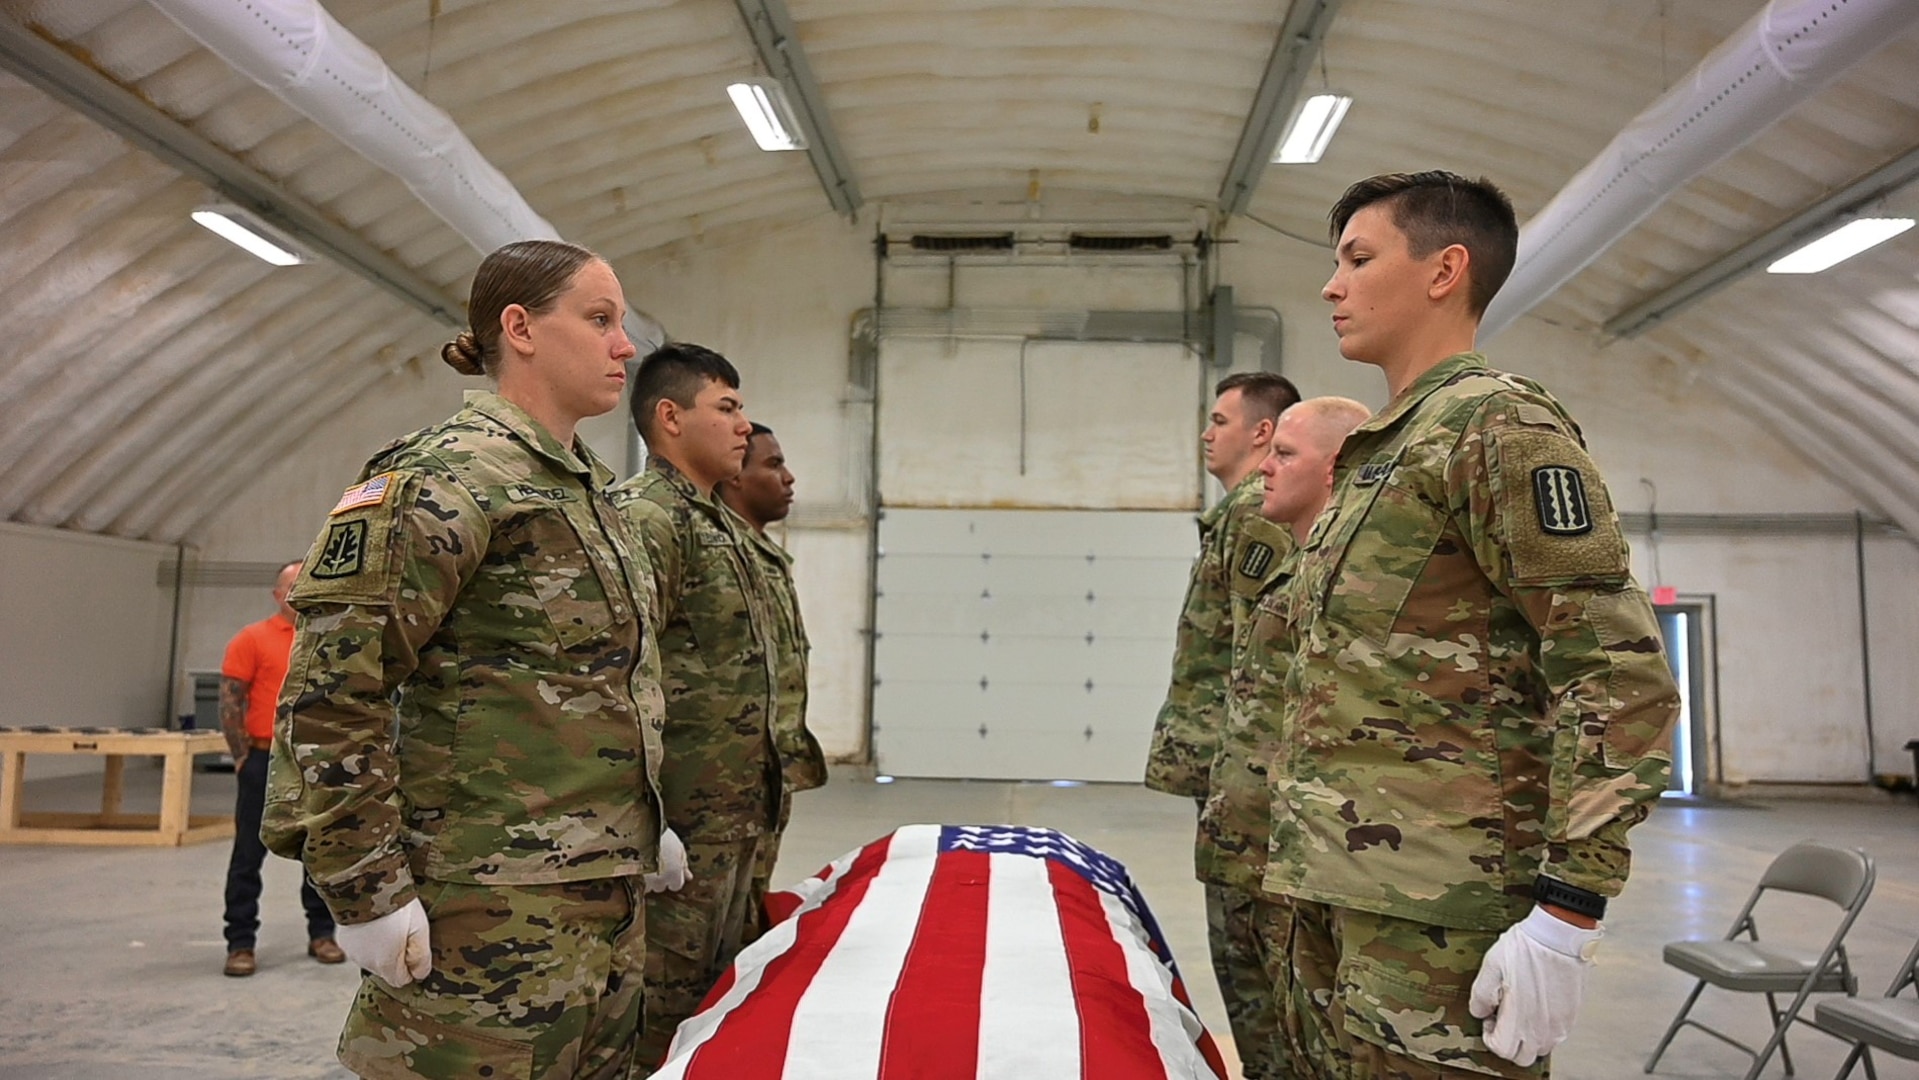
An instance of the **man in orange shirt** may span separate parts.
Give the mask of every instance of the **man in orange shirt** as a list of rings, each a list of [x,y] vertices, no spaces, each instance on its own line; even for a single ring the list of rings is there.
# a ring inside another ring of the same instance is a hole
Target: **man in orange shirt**
[[[267,850],[260,836],[277,699],[288,669],[294,630],[294,613],[286,601],[303,562],[294,560],[280,568],[273,590],[277,613],[245,627],[229,642],[222,665],[221,726],[234,761],[237,786],[234,841],[225,884],[225,936],[229,950],[223,971],[229,977],[251,976],[256,969],[255,950],[262,882],[261,872]],[[310,955],[323,964],[340,964],[346,957],[334,940],[335,923],[329,910],[303,871],[301,897],[307,920]]]

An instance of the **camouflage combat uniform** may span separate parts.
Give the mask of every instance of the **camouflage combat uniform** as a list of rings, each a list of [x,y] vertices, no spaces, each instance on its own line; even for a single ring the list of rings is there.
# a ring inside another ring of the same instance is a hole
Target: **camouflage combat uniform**
[[[1149,789],[1202,800],[1207,796],[1208,774],[1217,747],[1232,649],[1231,629],[1232,605],[1227,566],[1234,540],[1244,519],[1257,517],[1264,479],[1255,469],[1198,519],[1200,550],[1193,567],[1177,627],[1169,690],[1155,722],[1144,781]]]
[[[1255,579],[1277,563],[1285,542],[1258,514],[1264,477],[1256,470],[1247,475],[1199,519],[1201,550],[1192,570],[1177,629],[1171,684],[1155,724],[1145,777],[1147,788],[1190,797],[1204,807],[1226,717],[1226,695],[1236,630],[1247,611],[1245,581]],[[1248,897],[1203,869],[1198,875],[1205,886],[1209,939],[1214,970],[1245,1068],[1256,1078],[1271,1040],[1272,1010],[1260,963],[1246,953]],[[1264,541],[1246,550],[1257,555],[1250,575],[1240,573],[1242,538],[1251,530],[1263,530]],[[1197,838],[1203,860],[1207,841],[1203,832]]]
[[[1260,649],[1253,638],[1257,602],[1287,571],[1296,545],[1286,528],[1254,514],[1244,517],[1225,566],[1232,606],[1232,654],[1223,721],[1209,775],[1209,793],[1199,812],[1195,853],[1196,876],[1205,884],[1210,952],[1246,1080],[1275,1080],[1293,1075],[1280,1026],[1279,1005],[1260,928],[1261,906],[1279,902],[1261,891],[1268,843],[1270,794],[1265,768],[1276,748],[1280,704],[1271,692],[1277,681],[1269,673],[1275,662],[1283,673],[1285,658]]]
[[[805,724],[808,689],[808,663],[810,651],[792,573],[792,555],[736,515],[735,528],[746,541],[761,594],[762,607],[770,616],[770,642],[774,649],[774,665],[777,675],[776,706],[772,728],[781,776],[781,789],[775,827],[760,839],[751,889],[756,898],[768,892],[779,849],[779,840],[790,817],[792,793],[822,787],[828,778],[822,748]]]
[[[662,812],[657,788],[663,714],[645,563],[603,490],[613,476],[582,444],[567,449],[520,409],[492,392],[470,392],[459,414],[383,449],[331,513],[288,599],[300,616],[276,724],[263,838],[275,853],[302,861],[340,923],[363,923],[420,899],[430,920],[433,972],[399,989],[365,976],[340,1041],[340,1060],[364,1077],[623,1076],[631,1061],[642,1005],[645,916],[637,876],[654,868]]]
[[[1669,778],[1668,738],[1678,703],[1650,604],[1629,574],[1628,551],[1609,497],[1572,421],[1548,393],[1528,379],[1488,370],[1476,354],[1461,354],[1427,371],[1345,441],[1337,461],[1335,493],[1303,546],[1282,598],[1298,646],[1287,672],[1285,742],[1272,767],[1274,824],[1265,888],[1294,897],[1289,1032],[1323,1073],[1416,1075],[1443,1067],[1509,1076],[1539,1075],[1491,1055],[1466,1007],[1467,989],[1492,941],[1531,909],[1530,888],[1540,872],[1603,895],[1617,895],[1628,873],[1627,831],[1646,815]]]
[[[643,542],[654,576],[666,711],[662,789],[667,822],[686,844],[690,879],[683,890],[653,894],[648,911],[647,1012],[639,1056],[645,1065],[658,1065],[678,1025],[690,1015],[761,923],[753,882],[762,837],[775,829],[782,794],[773,729],[777,682],[769,636],[771,620],[760,601],[750,555],[734,515],[664,458],[654,455],[645,471],[613,490],[613,502]]]

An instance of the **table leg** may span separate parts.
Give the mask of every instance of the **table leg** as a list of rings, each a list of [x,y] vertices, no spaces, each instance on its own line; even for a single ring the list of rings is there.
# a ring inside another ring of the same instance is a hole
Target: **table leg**
[[[24,764],[25,752],[0,752],[0,837],[10,836],[19,830],[23,798]]]
[[[118,754],[106,755],[101,804],[101,812],[103,819],[110,819],[120,813],[122,803],[125,756]]]
[[[159,825],[160,843],[177,846],[182,843],[189,821],[191,755],[183,748],[167,752],[165,756]]]

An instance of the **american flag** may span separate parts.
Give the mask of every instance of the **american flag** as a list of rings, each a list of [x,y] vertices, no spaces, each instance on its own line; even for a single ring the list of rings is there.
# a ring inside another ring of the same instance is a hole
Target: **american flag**
[[[393,478],[393,473],[384,473],[371,478],[346,490],[328,515],[333,515],[365,505],[377,504],[383,501]]]
[[[773,928],[743,952],[709,995],[701,1012],[682,1024],[657,1078],[664,1080],[1069,1080],[1214,1080],[1227,1074],[1215,1046],[1195,1015],[1169,951],[1144,900],[1118,862],[1058,831],[1037,827],[911,825],[836,860],[813,878],[767,897]]]

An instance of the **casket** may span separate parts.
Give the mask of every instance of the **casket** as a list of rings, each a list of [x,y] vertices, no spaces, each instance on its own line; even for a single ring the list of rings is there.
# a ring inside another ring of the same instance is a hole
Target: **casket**
[[[681,1025],[657,1077],[667,1080],[975,1080],[1217,1080],[1227,1075],[1217,1050],[1197,1017],[1150,910],[1120,863],[1058,831],[1036,827],[911,825],[838,858],[813,878],[768,896],[769,931],[740,955],[695,1016]]]

